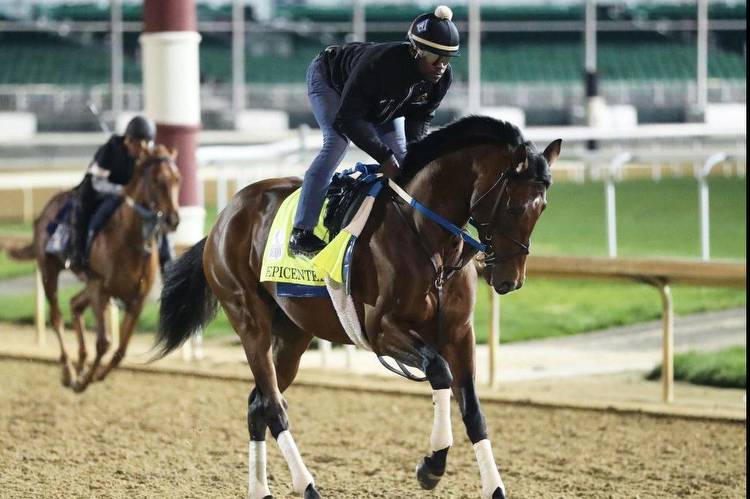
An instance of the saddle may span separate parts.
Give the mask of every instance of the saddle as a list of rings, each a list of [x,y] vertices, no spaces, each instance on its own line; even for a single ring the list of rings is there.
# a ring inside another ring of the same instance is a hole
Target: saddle
[[[379,165],[367,165],[358,162],[354,168],[338,173],[334,176],[328,189],[326,196],[328,201],[326,213],[323,222],[329,234],[329,240],[333,240],[343,228],[351,221],[370,190],[372,183],[378,179],[374,176],[379,170]]]
[[[75,200],[73,196],[68,196],[66,200],[52,221],[49,222],[46,228],[49,237],[44,250],[48,254],[57,255],[66,258],[70,249],[72,230],[72,218]]]
[[[74,217],[77,200],[75,193],[71,193],[66,200],[52,221],[47,224],[47,232],[49,236],[45,249],[46,253],[59,256],[63,259],[69,257],[73,250]],[[87,256],[94,238],[107,222],[123,201],[120,197],[113,196],[107,196],[96,207],[90,219],[87,230],[87,238],[85,252]]]
[[[338,174],[332,180],[318,224],[314,230],[315,234],[329,244],[312,260],[290,254],[287,245],[300,195],[300,190],[295,191],[282,202],[273,221],[264,253],[261,268],[261,281],[277,282],[277,293],[281,296],[309,297],[327,295],[325,277],[330,275],[330,269],[337,269],[335,276],[340,280],[344,252],[351,247],[349,240],[352,236],[344,230],[357,215],[365,201],[379,178],[374,174],[380,166],[358,164],[353,168]]]

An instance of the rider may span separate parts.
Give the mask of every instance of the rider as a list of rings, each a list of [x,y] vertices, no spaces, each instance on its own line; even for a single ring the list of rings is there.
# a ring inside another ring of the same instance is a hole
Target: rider
[[[87,241],[89,237],[89,224],[95,212],[123,196],[123,186],[129,182],[133,174],[136,161],[140,154],[152,147],[156,132],[156,128],[153,122],[144,116],[137,116],[129,121],[123,136],[113,134],[107,142],[98,149],[87,170],[85,177],[76,189],[77,199],[75,206],[73,226],[74,231],[71,261],[71,268],[82,269],[88,267],[87,256]]]
[[[406,151],[406,144],[425,136],[429,123],[452,82],[450,58],[459,55],[459,33],[452,20],[452,12],[447,6],[438,6],[434,12],[420,15],[412,22],[407,34],[408,42],[376,43],[351,43],[340,46],[329,46],[314,59],[307,71],[308,95],[313,112],[323,134],[323,147],[305,174],[289,245],[292,253],[312,256],[324,247],[325,243],[312,232],[316,226],[328,186],[351,141],[380,164],[385,175],[391,178],[397,174]]]

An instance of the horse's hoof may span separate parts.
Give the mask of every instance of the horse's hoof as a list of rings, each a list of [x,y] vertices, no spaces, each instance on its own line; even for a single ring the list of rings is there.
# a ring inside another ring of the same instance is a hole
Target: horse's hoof
[[[83,381],[79,378],[73,382],[71,386],[72,390],[76,393],[81,393],[86,390],[89,384],[89,381]]]
[[[95,382],[99,382],[105,379],[109,372],[109,369],[103,368],[99,368],[95,374],[93,379]]]
[[[321,499],[321,497],[317,490],[315,488],[314,484],[310,483],[305,490],[304,495],[304,499]]]
[[[506,499],[506,496],[503,491],[500,487],[497,487],[493,493],[491,497],[493,499]]]
[[[437,486],[442,477],[442,474],[437,474],[432,471],[428,460],[425,456],[416,467],[416,477],[422,489],[427,490],[432,490]]]
[[[61,382],[64,387],[71,387],[73,379],[72,370],[68,364],[62,366]]]
[[[416,477],[421,487],[426,490],[431,490],[435,488],[441,479],[445,472],[446,466],[447,454],[450,447],[433,452],[431,456],[425,456],[416,467]]]

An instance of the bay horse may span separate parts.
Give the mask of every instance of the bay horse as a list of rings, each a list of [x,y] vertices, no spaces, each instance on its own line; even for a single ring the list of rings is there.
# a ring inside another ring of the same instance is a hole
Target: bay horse
[[[128,343],[158,270],[158,250],[155,240],[159,232],[174,231],[179,223],[177,200],[180,176],[175,163],[176,151],[157,144],[153,149],[144,150],[137,160],[132,178],[123,190],[124,199],[91,243],[88,271],[76,271],[77,277],[85,283],[84,288],[70,300],[72,321],[79,345],[78,359],[74,366],[67,353],[63,340],[64,322],[58,299],[58,276],[65,267],[64,257],[44,252],[50,236],[46,228],[73,193],[69,191],[60,192],[49,201],[35,222],[33,240],[27,247],[8,250],[9,256],[16,259],[35,259],[40,270],[46,299],[50,306],[51,322],[60,346],[62,371],[61,380],[63,385],[81,393],[93,381],[103,380],[121,361],[125,355]],[[124,316],[121,323],[119,344],[107,365],[99,365],[110,346],[104,320],[105,310],[112,296],[124,303]],[[86,368],[87,351],[84,337],[85,328],[83,313],[88,306],[92,308],[96,325],[96,354],[92,364]]]
[[[460,234],[456,235],[398,200],[384,189],[376,202],[353,253],[351,292],[357,315],[374,353],[422,370],[433,389],[434,417],[429,454],[417,465],[417,479],[424,489],[434,489],[445,472],[447,453],[453,442],[450,421],[450,395],[456,399],[480,468],[483,498],[505,498],[505,489],[493,455],[475,386],[474,333],[472,323],[477,277],[474,265],[466,265],[476,253]],[[296,376],[301,356],[315,336],[336,343],[351,344],[329,298],[281,298],[273,282],[260,282],[261,259],[274,215],[284,198],[300,186],[299,178],[278,178],[250,184],[235,195],[207,236],[184,254],[167,272],[161,297],[160,326],[156,345],[162,356],[176,348],[212,318],[219,301],[240,339],[255,382],[248,399],[249,459],[248,496],[252,499],[271,498],[266,475],[265,433],[269,427],[290,469],[294,492],[307,499],[321,497],[290,433],[283,393]],[[413,197],[459,228],[473,221],[486,251],[484,276],[497,293],[504,294],[520,288],[524,281],[530,234],[546,205],[546,192],[551,182],[550,166],[560,154],[561,140],[554,141],[540,154],[514,125],[485,117],[473,116],[459,120],[410,145],[397,184]]]

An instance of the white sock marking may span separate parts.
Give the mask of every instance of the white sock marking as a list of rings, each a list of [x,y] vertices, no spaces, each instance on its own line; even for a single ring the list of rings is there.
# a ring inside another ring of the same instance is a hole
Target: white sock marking
[[[249,444],[248,459],[249,478],[248,481],[248,499],[260,499],[271,495],[267,482],[266,461],[266,441],[255,441],[251,440]]]
[[[496,465],[492,451],[491,444],[488,439],[484,439],[473,445],[476,457],[479,467],[482,484],[482,499],[491,499],[493,491],[499,486],[505,496],[505,488]]]
[[[277,442],[290,470],[292,477],[294,491],[299,494],[303,494],[309,484],[314,484],[313,477],[304,464],[299,451],[290,432],[286,429],[278,435]]]
[[[434,422],[430,441],[431,447],[431,451],[435,452],[446,448],[452,446],[453,441],[450,414],[450,403],[451,389],[433,390]]]

